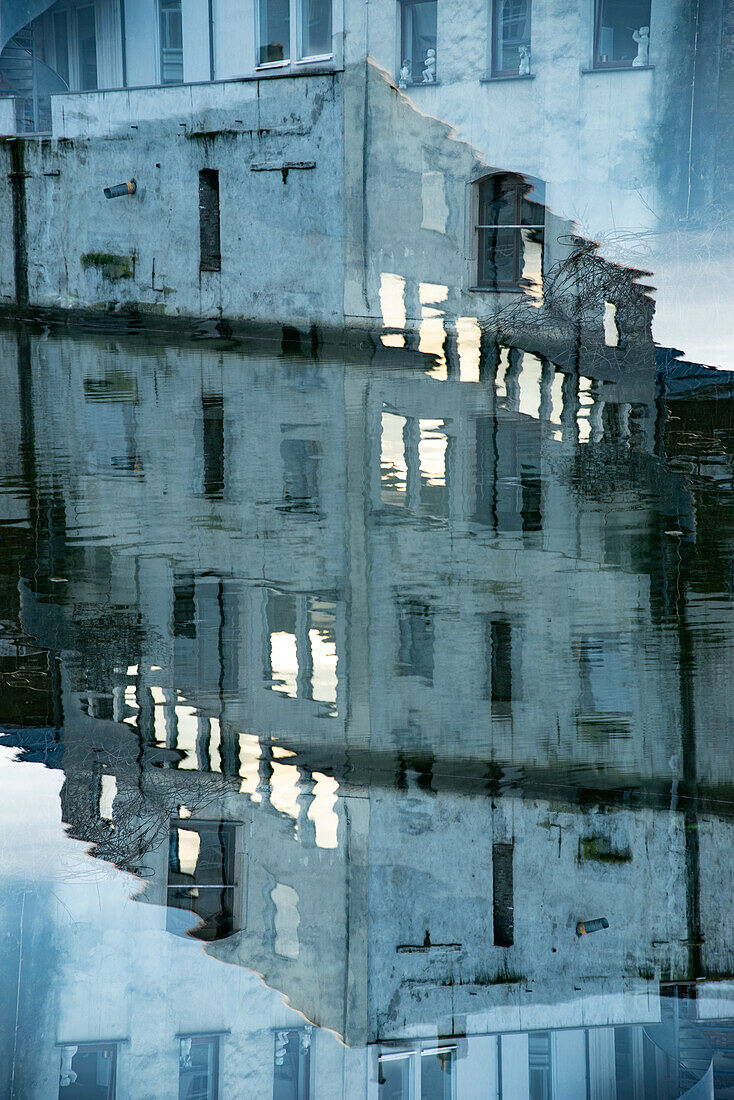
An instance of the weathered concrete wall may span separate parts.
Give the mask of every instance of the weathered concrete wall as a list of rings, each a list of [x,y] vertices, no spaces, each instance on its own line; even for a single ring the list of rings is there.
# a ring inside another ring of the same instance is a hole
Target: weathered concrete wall
[[[120,308],[134,306],[152,313],[212,317],[220,315],[278,321],[335,323],[341,319],[341,123],[338,76],[320,78],[203,86],[62,98],[57,106],[60,138],[26,143],[26,198],[30,300],[36,306]],[[198,173],[204,167],[220,172],[222,272],[199,272]],[[103,187],[134,177],[139,187],[136,195],[107,201]]]

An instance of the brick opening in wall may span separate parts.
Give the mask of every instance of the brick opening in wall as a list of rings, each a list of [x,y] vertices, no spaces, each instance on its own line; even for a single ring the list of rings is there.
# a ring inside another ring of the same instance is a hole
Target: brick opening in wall
[[[511,947],[514,943],[513,844],[493,844],[492,856],[493,872],[493,917],[494,945],[501,947]]]
[[[221,271],[219,189],[219,170],[204,169],[199,172],[199,211],[200,233],[200,271]]]

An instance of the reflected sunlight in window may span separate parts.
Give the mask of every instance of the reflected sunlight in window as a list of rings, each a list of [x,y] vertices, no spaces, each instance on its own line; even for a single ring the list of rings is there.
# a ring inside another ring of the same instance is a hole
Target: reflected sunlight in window
[[[477,383],[480,379],[480,350],[481,330],[476,318],[470,317],[459,317],[456,322],[457,334],[457,347],[459,362],[459,376],[461,381]]]
[[[428,485],[444,485],[446,476],[446,453],[448,441],[446,434],[440,430],[444,425],[444,420],[436,420],[420,419],[419,424],[419,461],[421,476]]]
[[[335,808],[338,798],[336,793],[340,785],[334,778],[315,771],[312,776],[315,782],[312,802],[308,809],[307,818],[314,823],[316,838],[316,845],[321,848],[328,849],[334,849],[338,847],[338,817]]]
[[[298,667],[296,636],[290,633],[282,632],[270,634],[270,659],[273,679],[272,690],[293,698],[297,698],[297,687]]]
[[[299,812],[298,800],[300,791],[299,779],[300,775],[299,770],[295,765],[278,763],[274,761],[270,764],[272,772],[270,783],[270,804],[277,810],[297,820]]]
[[[406,324],[406,314],[404,298],[405,284],[405,279],[398,275],[389,273],[382,273],[380,277],[380,287],[379,294],[383,323],[386,328],[404,329]]]

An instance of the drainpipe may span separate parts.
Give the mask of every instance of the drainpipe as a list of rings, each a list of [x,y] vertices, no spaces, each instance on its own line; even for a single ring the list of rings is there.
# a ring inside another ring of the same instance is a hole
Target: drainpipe
[[[700,0],[696,0],[695,24],[691,94],[691,100],[689,134],[688,167],[688,176],[686,206],[686,219],[690,217],[693,162],[693,144],[694,114],[696,82],[697,55],[699,32]]]
[[[125,3],[125,0],[119,0],[119,18],[121,38],[121,56],[122,78],[122,84],[123,88],[127,88],[127,64],[126,41]]]
[[[213,82],[215,73],[214,58],[214,23],[213,0],[208,0],[208,14],[209,36],[209,80]]]

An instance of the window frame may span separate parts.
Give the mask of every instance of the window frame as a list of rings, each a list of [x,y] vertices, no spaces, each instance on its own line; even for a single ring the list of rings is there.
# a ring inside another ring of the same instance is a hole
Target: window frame
[[[61,6],[55,5],[38,18],[43,21],[44,39],[47,44],[52,42],[53,50],[53,64],[49,58],[47,62],[67,85],[68,91],[79,94],[104,90],[100,85],[99,73],[100,63],[98,24],[96,6],[93,0],[69,0]],[[78,10],[90,8],[94,11],[95,35],[95,58],[97,83],[95,88],[81,89],[81,62],[79,46]],[[68,81],[58,71],[58,64],[56,30],[57,20],[61,16],[65,17]]]
[[[489,69],[491,77],[520,76],[518,70],[500,68],[497,63],[499,20],[499,9],[504,0],[491,0],[491,30],[490,53],[490,65]],[[532,63],[532,0],[527,0],[528,8],[528,21],[529,25],[528,36],[528,45],[530,49]]]
[[[457,1100],[457,1067],[459,1046],[457,1042],[447,1042],[427,1040],[410,1046],[381,1045],[376,1052],[377,1059],[376,1074],[378,1081],[383,1061],[405,1061],[409,1068],[409,1077],[407,1094],[402,1100],[421,1100],[422,1058],[444,1052],[451,1053],[450,1100]]]
[[[183,1043],[190,1042],[192,1047],[196,1045],[213,1044],[214,1050],[212,1077],[213,1088],[211,1092],[210,1100],[219,1100],[220,1094],[221,1048],[221,1033],[198,1033],[186,1034],[182,1033],[177,1036],[179,1043],[179,1072],[178,1099],[182,1100],[181,1091],[181,1052]]]
[[[239,896],[241,861],[241,822],[224,819],[184,818],[171,818],[169,829],[169,846],[171,841],[173,831],[181,829],[199,833],[224,830],[231,835],[229,858],[232,882],[200,884],[194,883],[189,887],[184,883],[171,883],[170,847],[166,862],[166,876],[165,903],[167,912],[172,909],[181,910],[183,906],[172,903],[169,899],[175,892],[190,888],[198,891],[227,890],[231,901],[232,929],[225,935],[201,936],[208,924],[195,907],[184,910],[192,914],[193,919],[190,926],[182,933],[187,937],[208,942],[214,942],[228,938],[242,930]],[[180,931],[172,926],[173,922],[167,922],[167,931]],[[197,925],[197,920],[202,922],[202,926]]]
[[[181,79],[173,81],[164,81],[163,32],[163,25],[164,7],[173,5],[174,0],[157,0],[157,18],[156,22],[157,30],[157,55],[158,83],[160,87],[175,87],[185,83],[184,55],[183,5],[182,0],[178,0],[178,7],[181,17]]]
[[[303,6],[304,0],[288,0],[289,8],[289,57],[280,60],[260,61],[261,37],[261,0],[254,0],[255,37],[254,42],[254,67],[257,72],[266,72],[270,70],[297,70],[305,66],[336,64],[336,32],[337,20],[341,10],[340,0],[331,0],[331,52],[323,54],[303,54]]]
[[[603,70],[626,70],[634,67],[632,58],[628,61],[620,60],[604,61],[600,60],[600,51],[599,46],[601,27],[601,22],[604,0],[594,0],[592,56],[592,71]],[[647,26],[651,26],[652,12],[652,0],[649,0],[650,10]],[[647,66],[638,66],[642,68],[651,68],[649,62]]]
[[[408,83],[407,87],[429,87],[439,83],[438,70],[438,60],[439,56],[438,43],[438,18],[439,0],[398,0],[397,23],[397,38],[398,54],[396,73],[400,73],[405,57],[404,34],[406,8],[423,3],[434,3],[436,11],[436,44],[435,48],[436,60],[436,76],[434,81],[427,85],[421,80],[415,80],[411,79]]]
[[[541,253],[540,271],[543,276],[545,257],[545,222],[522,225],[522,204],[525,199],[545,209],[545,203],[539,199],[528,199],[528,192],[537,190],[535,184],[514,173],[494,172],[482,176],[472,181],[471,214],[471,286],[473,290],[490,293],[524,292],[527,288],[522,281],[521,247],[523,230],[541,231],[544,237],[540,243]],[[482,254],[481,245],[483,231],[500,230],[514,230],[513,245],[513,281],[482,282]],[[511,179],[514,192],[514,223],[505,225],[501,223],[486,225],[480,223],[481,187],[493,180],[502,178]]]
[[[72,1059],[72,1069],[73,1067],[73,1060],[80,1052],[84,1054],[107,1050],[112,1050],[112,1066],[107,1096],[107,1100],[116,1100],[117,1092],[117,1068],[120,1041],[115,1039],[110,1041],[78,1042],[65,1042],[57,1044],[60,1059],[63,1049],[70,1047],[77,1047]],[[60,1082],[61,1073],[59,1065],[59,1089],[58,1093],[60,1100],[62,1100],[66,1089],[62,1090]]]

